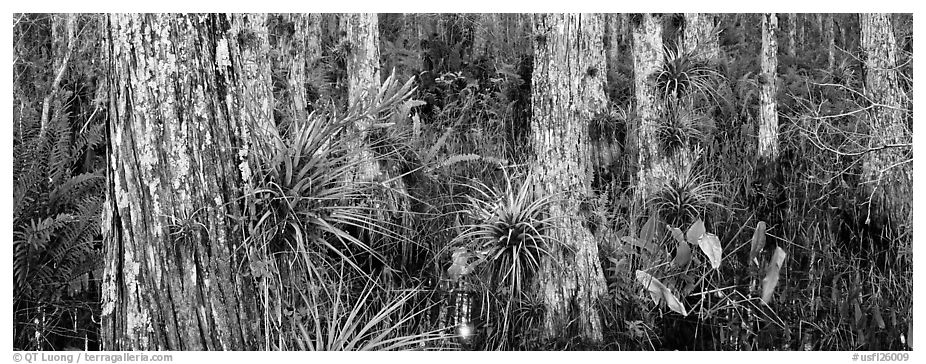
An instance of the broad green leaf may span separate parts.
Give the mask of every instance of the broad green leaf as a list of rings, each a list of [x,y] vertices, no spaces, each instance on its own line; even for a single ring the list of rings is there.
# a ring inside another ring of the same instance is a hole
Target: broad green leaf
[[[862,321],[865,317],[858,300],[854,299],[853,300],[853,307],[854,311],[855,323],[858,326]]]
[[[706,231],[703,221],[700,218],[690,226],[686,234],[687,241],[692,244],[696,244],[700,238]]]
[[[708,258],[713,269],[719,269],[722,257],[722,248],[719,239],[716,235],[709,233],[705,233],[698,241],[698,245]]]
[[[680,243],[685,243],[685,237],[681,230],[678,228],[671,228],[671,233],[674,239]]]
[[[656,219],[654,215],[649,217],[649,218],[642,228],[641,230],[640,237],[641,241],[645,244],[647,244],[651,242],[655,234],[656,226]]]
[[[766,240],[766,223],[763,221],[758,222],[758,223],[751,241],[751,247],[749,256],[747,264],[754,262],[758,265],[758,261],[755,259],[764,248]]]
[[[686,317],[688,314],[680,300],[663,284],[657,279],[648,273],[637,269],[636,274],[636,278],[649,292],[655,303],[658,305],[663,298],[665,300],[669,309]]]
[[[881,313],[881,308],[876,302],[871,309],[872,313],[872,317],[875,325],[876,326],[880,329],[885,329],[886,326]]]
[[[651,243],[645,243],[640,239],[633,237],[628,236],[624,236],[619,239],[625,243],[626,243],[636,247],[644,249],[652,253],[656,253],[656,246]]]
[[[771,303],[772,295],[779,279],[779,273],[787,255],[785,251],[779,247],[777,247],[771,259],[762,283],[763,287],[762,294],[762,301],[767,304]]]
[[[685,267],[690,262],[691,258],[691,249],[688,243],[684,241],[679,242],[676,250],[676,254],[673,260],[673,265],[680,267]]]

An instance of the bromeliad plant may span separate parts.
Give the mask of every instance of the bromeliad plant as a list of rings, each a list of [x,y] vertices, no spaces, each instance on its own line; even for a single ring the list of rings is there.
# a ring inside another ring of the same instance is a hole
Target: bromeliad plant
[[[716,85],[724,76],[707,60],[701,59],[696,52],[686,52],[667,48],[660,69],[655,75],[656,86],[661,99],[671,108],[677,105],[678,101],[696,95],[703,95],[710,99],[717,99]]]
[[[479,272],[486,284],[482,288],[484,295],[483,300],[490,309],[482,311],[482,315],[487,327],[486,346],[501,348],[527,337],[521,337],[516,333],[530,330],[536,326],[542,316],[542,311],[536,303],[536,296],[533,290],[533,278],[540,268],[542,256],[549,254],[548,247],[554,242],[544,233],[553,221],[545,215],[549,205],[553,200],[552,196],[537,197],[532,188],[532,178],[529,173],[520,183],[514,182],[506,174],[505,191],[498,191],[476,181],[469,186],[476,196],[468,196],[463,213],[472,223],[463,225],[463,232],[453,240],[452,244],[470,252],[476,259],[462,270],[473,271],[481,265]],[[460,269],[454,265],[450,269]],[[492,312],[493,308],[501,312]]]
[[[298,245],[304,242],[318,245],[358,269],[354,258],[357,253],[379,254],[357,236],[347,231],[351,228],[400,239],[393,231],[389,221],[380,221],[370,205],[357,202],[375,197],[374,190],[386,186],[375,181],[358,180],[356,177],[364,162],[360,159],[363,141],[359,134],[352,131],[353,125],[359,122],[367,123],[372,127],[384,127],[398,105],[407,101],[413,91],[411,80],[401,86],[391,76],[368,105],[350,110],[343,117],[330,110],[313,112],[306,120],[294,120],[285,134],[275,129],[269,131],[271,142],[257,146],[256,163],[260,168],[256,186],[250,194],[257,212],[255,230],[263,233],[263,243],[281,241],[293,251],[305,251],[306,247]]]
[[[534,274],[539,270],[542,255],[548,253],[545,247],[551,242],[543,232],[551,223],[551,218],[543,216],[552,200],[552,196],[538,197],[534,196],[531,183],[532,179],[530,174],[519,185],[513,184],[510,178],[506,178],[506,189],[501,193],[477,181],[470,186],[477,196],[468,196],[465,212],[475,223],[464,225],[465,231],[454,239],[455,244],[464,244],[483,258],[487,263],[491,285],[496,289],[505,288],[512,294],[525,290]]]
[[[249,174],[249,166],[255,166],[255,172],[249,182],[245,196],[248,214],[246,218],[248,269],[241,274],[252,276],[258,288],[263,306],[262,324],[267,333],[264,345],[267,350],[274,348],[273,342],[286,342],[272,339],[272,335],[288,336],[295,333],[279,313],[300,304],[304,297],[315,300],[327,281],[324,273],[337,265],[343,265],[367,279],[373,279],[375,264],[385,264],[384,271],[393,271],[388,266],[390,261],[381,246],[372,243],[371,236],[383,237],[396,242],[408,241],[397,232],[395,223],[383,218],[382,207],[389,204],[383,199],[393,195],[389,184],[379,179],[364,179],[364,168],[378,162],[369,150],[364,136],[353,128],[361,122],[371,129],[390,127],[393,119],[412,95],[412,81],[400,85],[392,75],[377,92],[343,114],[336,113],[335,107],[319,108],[303,120],[295,118],[283,131],[274,126],[262,131],[267,138],[258,141],[249,154],[250,162],[241,166],[245,175]]]
[[[722,186],[719,182],[711,181],[696,162],[701,152],[697,149],[693,154],[679,153],[668,160],[667,166],[669,170],[666,177],[650,199],[650,203],[668,223],[676,226],[688,221],[692,221],[698,216],[704,216],[709,209],[714,208],[723,209],[722,196],[719,191]]]

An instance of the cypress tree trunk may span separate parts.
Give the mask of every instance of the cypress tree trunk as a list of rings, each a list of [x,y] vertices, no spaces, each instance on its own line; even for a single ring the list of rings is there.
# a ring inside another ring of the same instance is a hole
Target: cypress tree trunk
[[[762,197],[758,202],[757,214],[762,217],[770,214],[777,202],[780,180],[780,173],[777,163],[779,151],[777,103],[777,68],[778,64],[777,55],[778,50],[777,41],[778,26],[777,15],[773,13],[761,14],[762,42],[760,58],[760,64],[761,72],[759,76],[760,92],[759,103],[758,150],[757,173],[761,188],[760,192]]]
[[[56,97],[75,46],[75,26],[77,14],[57,14],[52,17],[51,29],[53,42],[52,49],[52,67],[54,74],[50,90],[43,100],[39,136],[45,135],[51,118],[52,107],[52,102]]]
[[[805,25],[806,19],[805,14],[796,14],[797,38],[797,43],[798,43],[796,51],[803,52],[804,48],[804,44],[807,38],[806,33],[806,23]]]
[[[346,34],[350,50],[347,62],[349,100],[348,104],[352,107],[363,101],[363,96],[368,93],[375,93],[381,84],[379,58],[380,60],[379,45],[378,18],[376,13],[359,13],[357,14],[344,14],[342,18],[342,24]]]
[[[762,43],[760,60],[761,64],[760,87],[760,120],[758,136],[758,152],[760,159],[770,163],[778,158],[779,150],[778,141],[777,94],[777,15],[773,13],[762,14]]]
[[[789,24],[788,33],[787,54],[792,58],[796,56],[796,42],[798,22],[797,13],[788,13],[788,22]]]
[[[281,52],[282,65],[288,72],[287,85],[289,98],[292,104],[287,106],[293,111],[291,116],[304,120],[313,109],[311,95],[307,94],[307,88],[315,87],[319,85],[311,85],[308,73],[320,66],[319,64],[322,55],[321,42],[321,14],[286,14],[282,17],[285,22],[293,25],[292,34],[285,34],[280,37],[288,41],[293,52]],[[290,48],[282,48],[286,51]]]
[[[239,276],[244,233],[233,218],[244,214],[238,201],[244,194],[251,172],[246,158],[261,128],[273,123],[269,110],[272,100],[266,51],[266,30],[262,16],[182,15],[121,14],[108,16],[108,47],[110,107],[107,203],[103,222],[104,248],[103,307],[101,336],[104,350],[253,350],[261,335],[254,295],[248,282]]]
[[[537,159],[535,171],[541,194],[563,194],[550,208],[549,214],[558,224],[548,233],[556,242],[547,247],[552,257],[544,257],[540,275],[540,285],[546,307],[545,326],[546,337],[553,339],[574,333],[591,341],[602,341],[602,325],[597,308],[598,301],[606,292],[596,241],[578,216],[582,216],[579,203],[589,198],[590,188],[590,170],[588,154],[588,124],[600,113],[605,112],[606,98],[603,91],[605,63],[602,40],[603,25],[599,15],[559,14],[539,14],[534,16],[535,64],[532,79],[532,146]]]
[[[906,119],[906,111],[910,106],[908,97],[900,88],[897,71],[897,48],[890,15],[886,14],[861,14],[859,18],[861,29],[861,44],[865,58],[865,94],[873,104],[869,114],[870,133],[869,148],[877,148],[893,145],[904,145],[912,142],[912,133],[910,121]],[[888,147],[865,154],[863,161],[863,181],[870,182],[866,189],[871,195],[870,212],[877,217],[888,218],[898,225],[912,222],[912,157],[908,146]]]
[[[351,110],[367,104],[375,98],[381,85],[378,15],[374,13],[365,13],[361,14],[344,14],[341,21],[347,37],[349,52],[347,60],[348,86],[348,109]],[[386,181],[385,186],[389,188],[376,200],[388,201],[389,206],[373,206],[373,211],[380,220],[388,220],[397,217],[407,217],[408,203],[405,184],[401,178],[395,178],[401,174],[396,170],[382,170],[379,161],[395,157],[391,155],[376,155],[373,148],[365,141],[371,132],[370,127],[364,120],[355,124],[356,131],[364,136],[356,147],[360,150],[358,172],[354,181]],[[398,222],[398,227],[408,226],[403,222]]]
[[[662,109],[657,93],[657,89],[652,75],[658,71],[663,57],[662,28],[662,15],[654,14],[643,14],[632,17],[634,86],[634,93],[639,124],[634,126],[633,134],[636,139],[635,144],[637,151],[638,169],[634,199],[637,203],[646,201],[656,187],[655,179],[657,174],[664,173],[659,171],[659,166],[664,158],[656,136],[659,121],[662,114]],[[634,214],[643,212],[645,206],[641,205],[639,209],[635,209]]]
[[[341,20],[342,29],[346,32],[349,52],[347,59],[348,91],[348,109],[355,109],[374,97],[380,86],[380,64],[378,21],[376,13],[355,13],[353,14],[343,14]],[[363,150],[360,154],[361,164],[358,179],[368,181],[380,177],[381,173],[378,164],[367,146],[357,146]],[[366,134],[369,128],[366,123],[360,122],[355,125],[357,131]]]
[[[621,23],[621,14],[605,14],[605,31],[607,42],[605,43],[606,53],[606,62],[609,72],[610,73],[616,71],[620,57],[620,43],[621,31],[620,27]]]
[[[835,38],[833,14],[829,13],[823,14],[823,43],[827,50],[827,70],[832,73],[835,68],[836,57],[835,50]]]
[[[720,54],[719,40],[713,32],[717,15],[712,14],[692,13],[685,13],[684,43],[684,50],[690,52],[695,52],[699,59],[706,60],[717,59]]]
[[[494,33],[498,14],[492,13],[486,13],[484,14],[475,14],[475,24],[472,35],[473,41],[473,52],[472,59],[477,60],[483,57],[487,57],[491,54],[489,53],[490,43],[490,35]]]

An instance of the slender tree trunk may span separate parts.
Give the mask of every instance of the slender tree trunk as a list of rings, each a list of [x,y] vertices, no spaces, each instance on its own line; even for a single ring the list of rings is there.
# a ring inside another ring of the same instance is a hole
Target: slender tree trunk
[[[46,133],[51,117],[51,106],[57,95],[59,87],[66,72],[73,51],[75,40],[75,25],[77,14],[61,14],[52,16],[52,23],[51,27],[52,33],[52,61],[53,78],[49,92],[43,100],[39,135],[42,136]]]
[[[806,23],[806,14],[797,13],[795,18],[797,30],[797,44],[796,50],[801,53],[805,50],[804,45],[807,39],[805,21]]]
[[[655,177],[659,172],[658,167],[664,158],[656,138],[656,133],[662,112],[662,108],[658,98],[656,85],[652,75],[658,71],[663,58],[662,25],[662,15],[654,14],[641,14],[632,21],[633,47],[634,93],[639,124],[634,126],[638,164],[638,171],[635,201],[644,203],[656,187]],[[641,209],[634,211],[638,213],[645,211],[645,206],[641,205]]]
[[[350,110],[367,104],[375,98],[382,83],[380,68],[378,17],[375,13],[345,14],[342,19],[343,30],[345,29],[350,51],[347,60],[348,86],[348,109]],[[355,146],[360,150],[358,173],[354,178],[360,181],[370,181],[385,180],[388,188],[381,200],[391,201],[394,206],[380,207],[373,212],[382,220],[388,220],[398,216],[407,217],[408,203],[405,185],[398,172],[393,170],[383,171],[380,166],[380,159],[394,158],[394,156],[376,155],[371,147],[365,141],[372,131],[366,122],[359,122],[355,126],[357,132],[365,136],[358,141],[363,144]],[[403,221],[398,226],[408,226]]]
[[[280,56],[284,61],[284,68],[288,70],[287,87],[292,102],[291,109],[294,117],[305,120],[308,113],[314,109],[310,95],[306,93],[307,88],[319,86],[311,84],[308,73],[320,66],[320,62],[322,54],[321,41],[321,14],[284,14],[283,20],[293,25],[293,32],[288,40],[292,49],[292,53],[286,52]]]
[[[353,14],[343,14],[341,20],[342,28],[345,32],[349,46],[349,53],[347,59],[348,89],[348,108],[353,109],[367,103],[376,95],[381,83],[379,62],[380,58],[379,47],[378,21],[376,13],[355,13]],[[368,181],[373,180],[381,176],[381,172],[375,158],[367,146],[356,146],[363,149],[360,154],[361,164],[358,179]],[[357,131],[366,134],[370,127],[364,121],[355,125]]]
[[[788,56],[794,58],[796,55],[796,43],[798,22],[798,18],[796,13],[788,13],[788,35],[787,52]]]
[[[602,325],[597,308],[598,302],[606,292],[596,241],[577,216],[581,216],[580,203],[590,197],[590,168],[588,154],[588,124],[599,114],[605,112],[607,102],[603,89],[606,67],[602,41],[603,23],[599,15],[559,14],[536,14],[534,18],[535,66],[532,78],[532,143],[537,162],[535,171],[542,195],[563,194],[550,208],[550,216],[558,222],[549,233],[555,242],[548,246],[551,257],[545,257],[539,279],[546,307],[545,332],[548,338],[557,338],[574,329],[580,336],[592,341],[602,341]]]
[[[617,80],[612,77],[618,75],[618,69],[620,64],[621,54],[620,38],[622,37],[621,32],[621,14],[605,14],[605,31],[607,42],[605,43],[607,72],[607,85],[613,87]],[[611,100],[612,102],[617,100]]]
[[[814,16],[816,31],[818,36],[822,44],[824,41],[824,22],[825,14],[823,13],[818,13]]]
[[[685,13],[684,43],[684,51],[694,53],[698,59],[707,60],[716,60],[720,54],[720,50],[719,41],[714,31],[716,15],[712,14],[694,13]]]
[[[907,110],[910,106],[908,97],[900,88],[898,79],[896,42],[892,28],[892,22],[889,14],[862,14],[859,16],[861,29],[861,44],[865,58],[865,94],[873,105],[873,109],[869,112],[870,134],[869,148],[912,143],[912,132],[909,119],[905,121]],[[908,224],[912,221],[912,157],[909,147],[889,147],[885,149],[867,153],[863,160],[863,179],[867,184],[867,190],[871,195],[869,210],[874,216],[892,219],[895,225]]]
[[[767,221],[773,209],[777,208],[780,189],[780,171],[777,163],[779,152],[777,102],[777,68],[778,64],[777,53],[778,22],[777,15],[773,13],[761,14],[762,43],[760,58],[760,65],[761,71],[759,77],[760,91],[759,100],[758,153],[757,169],[756,173],[761,184],[761,198],[758,202],[757,214]]]
[[[835,68],[836,56],[834,26],[833,14],[829,13],[823,14],[823,39],[824,47],[826,47],[827,53],[827,70],[832,73]]]
[[[760,60],[761,64],[760,85],[760,115],[758,137],[758,154],[760,159],[766,163],[773,163],[777,158],[779,153],[778,138],[777,93],[777,38],[778,26],[777,15],[773,13],[762,14],[762,43]]]
[[[378,21],[376,13],[361,13],[357,14],[345,14],[342,18],[342,22],[349,44],[350,52],[348,56],[347,65],[349,97],[349,106],[353,107],[363,102],[364,97],[376,93],[381,83],[379,59],[380,58],[379,45]]]
[[[490,57],[491,40],[496,31],[495,26],[498,20],[498,14],[494,13],[483,13],[481,14],[475,14],[475,25],[472,30],[473,44],[473,60],[477,60],[484,57]]]
[[[103,308],[101,333],[104,350],[253,350],[261,335],[252,286],[241,277],[243,234],[233,218],[244,214],[238,202],[243,195],[245,182],[251,178],[247,157],[261,130],[273,122],[268,110],[272,100],[267,73],[266,30],[262,16],[182,15],[121,14],[108,16],[108,51],[110,100],[108,186],[103,226],[104,246]]]

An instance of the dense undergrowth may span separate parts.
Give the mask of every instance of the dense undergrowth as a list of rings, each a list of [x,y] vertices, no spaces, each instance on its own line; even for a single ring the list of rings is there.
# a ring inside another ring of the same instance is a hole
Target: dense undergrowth
[[[658,133],[660,146],[674,156],[673,173],[649,200],[642,216],[631,216],[636,155],[626,131],[636,121],[631,98],[632,65],[629,56],[609,73],[610,111],[590,125],[595,193],[587,224],[598,240],[608,293],[598,305],[605,323],[604,343],[586,343],[567,335],[551,342],[542,338],[543,305],[533,276],[552,241],[546,237],[545,205],[558,196],[534,196],[530,170],[530,45],[497,49],[484,55],[474,51],[474,16],[439,17],[450,31],[442,35],[428,29],[413,40],[402,30],[401,15],[380,15],[383,63],[396,70],[385,81],[378,99],[345,112],[343,45],[333,38],[323,39],[324,57],[310,79],[312,104],[304,121],[289,108],[277,105],[277,133],[252,157],[258,168],[248,186],[247,265],[239,270],[258,288],[266,350],[450,349],[763,350],[905,350],[912,323],[912,227],[870,218],[860,186],[860,157],[832,152],[863,145],[865,113],[851,113],[867,106],[860,97],[862,66],[855,55],[847,52],[836,71],[826,72],[823,50],[808,49],[795,58],[780,58],[781,157],[773,180],[756,174],[757,77],[758,29],[727,23],[719,30],[724,52],[718,59],[702,60],[695,54],[668,50],[657,80],[667,111]],[[80,31],[61,86],[53,86],[50,15],[26,15],[16,23],[14,78],[14,348],[23,349],[95,348],[99,318],[100,218],[104,186],[105,106],[96,97],[100,67],[90,54],[100,41],[99,22],[89,15],[78,17]],[[353,145],[367,144],[384,175],[380,180],[359,180],[354,176],[363,156]],[[350,131],[358,119],[373,120],[376,126],[364,137]],[[56,88],[49,120],[42,120],[42,98]],[[274,95],[286,100],[282,82]]]

